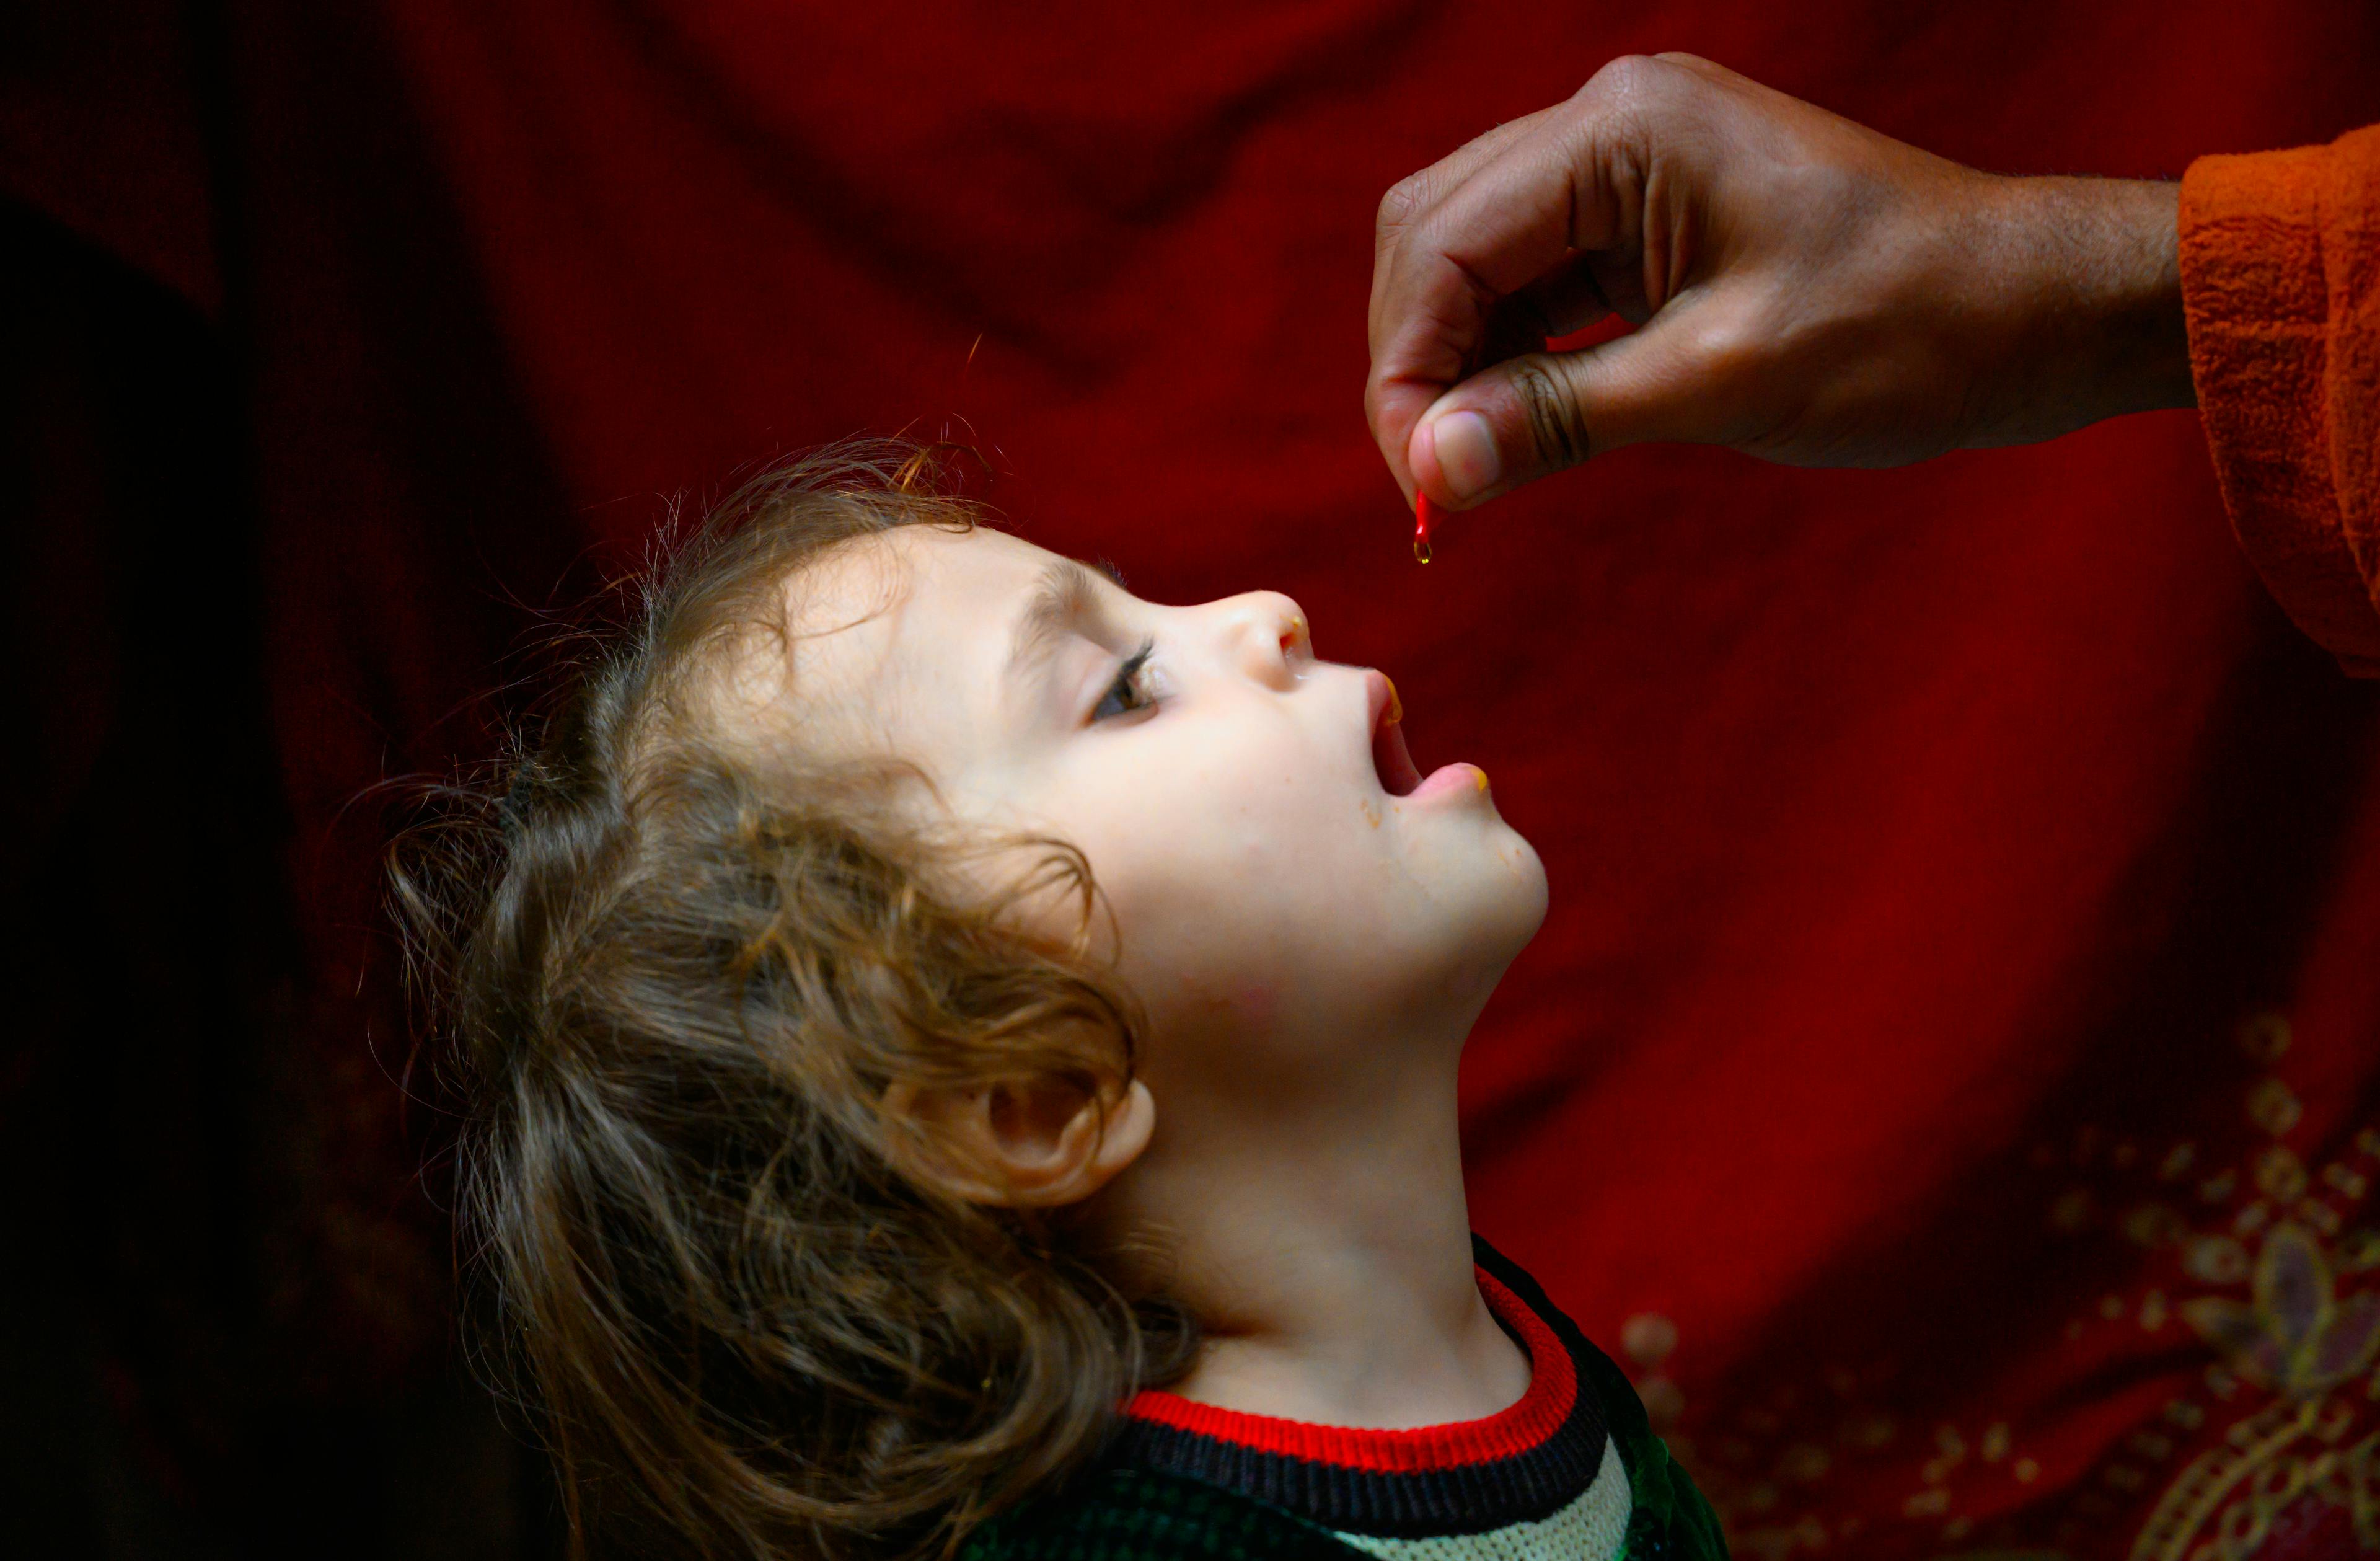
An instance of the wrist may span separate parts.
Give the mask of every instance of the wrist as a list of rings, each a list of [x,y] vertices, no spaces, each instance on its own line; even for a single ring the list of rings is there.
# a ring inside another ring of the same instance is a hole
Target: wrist
[[[2124,413],[2195,405],[2179,275],[2179,184],[2084,177],[1995,178],[1985,221],[1987,231],[1970,263],[1989,269],[1983,284],[1997,304],[1982,313],[1994,340],[1982,349],[1997,393],[1979,398],[1986,413],[1970,444],[1997,445],[2044,439]]]

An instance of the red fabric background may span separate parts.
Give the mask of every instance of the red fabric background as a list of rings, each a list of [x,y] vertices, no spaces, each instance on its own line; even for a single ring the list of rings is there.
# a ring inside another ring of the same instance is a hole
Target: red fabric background
[[[482,746],[462,710],[575,559],[628,555],[675,496],[715,493],[754,458],[858,432],[951,433],[993,453],[990,499],[1046,546],[1113,557],[1143,595],[1179,601],[1263,584],[1300,597],[1324,654],[1392,671],[1421,761],[1475,757],[1549,864],[1554,911],[1475,1035],[1464,1085],[1477,1223],[1643,1376],[1648,1398],[1754,1555],[1937,1555],[2004,1543],[2179,1556],[2233,1521],[2264,1555],[2323,1555],[2360,1509],[2273,1480],[2365,1489],[2368,1348],[2350,1330],[2380,1237],[2360,1244],[2380,1078],[2380,704],[2289,629],[2235,553],[2192,417],[2132,418],[2044,448],[1958,456],[1900,473],[1798,473],[1694,448],[1626,450],[1450,526],[1426,572],[1359,416],[1371,213],[1386,186],[1496,122],[1559,100],[1615,53],[1686,48],[1951,156],[1996,169],[2175,176],[2196,154],[2316,140],[2380,117],[2380,14],[2352,0],[2220,5],[1396,5],[791,8],[757,0],[393,0],[358,23],[275,6],[235,6],[199,53],[223,82],[209,189],[180,223],[91,198],[182,155],[72,135],[87,94],[9,120],[16,189],[212,309],[244,345],[255,432],[265,667],[301,944],[290,1056],[311,1140],[290,1238],[320,1270],[285,1302],[326,1382],[407,1355],[437,1328],[434,1228],[401,1194],[404,1140],[362,1037],[387,973],[359,789]],[[2217,1301],[2253,1311],[2268,1329],[2332,1327],[2330,1364],[2262,1381]],[[2242,1473],[2226,1432],[2262,1414],[2277,1450]]]

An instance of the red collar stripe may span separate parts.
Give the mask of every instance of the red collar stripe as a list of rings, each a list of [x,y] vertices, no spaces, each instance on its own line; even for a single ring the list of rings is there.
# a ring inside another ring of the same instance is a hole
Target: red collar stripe
[[[1572,1356],[1549,1325],[1500,1282],[1482,1269],[1476,1273],[1481,1294],[1497,1319],[1523,1340],[1531,1360],[1530,1387],[1520,1400],[1494,1416],[1474,1421],[1405,1430],[1374,1430],[1334,1427],[1228,1410],[1154,1389],[1139,1392],[1125,1409],[1129,1418],[1265,1453],[1324,1465],[1380,1473],[1404,1473],[1448,1470],[1516,1457],[1545,1445],[1569,1420],[1580,1389]]]

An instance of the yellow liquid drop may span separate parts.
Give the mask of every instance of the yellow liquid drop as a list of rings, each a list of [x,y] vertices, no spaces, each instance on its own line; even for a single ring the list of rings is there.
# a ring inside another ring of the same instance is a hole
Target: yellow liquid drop
[[[1427,565],[1431,561],[1432,555],[1430,544],[1425,541],[1416,538],[1414,543],[1414,555],[1417,563]]]

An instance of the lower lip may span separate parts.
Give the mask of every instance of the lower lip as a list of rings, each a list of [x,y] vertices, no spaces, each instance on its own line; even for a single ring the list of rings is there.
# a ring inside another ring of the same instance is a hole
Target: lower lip
[[[1487,774],[1480,768],[1468,762],[1458,762],[1442,766],[1426,776],[1415,789],[1402,799],[1409,802],[1419,802],[1441,796],[1454,794],[1479,796],[1488,793]]]

